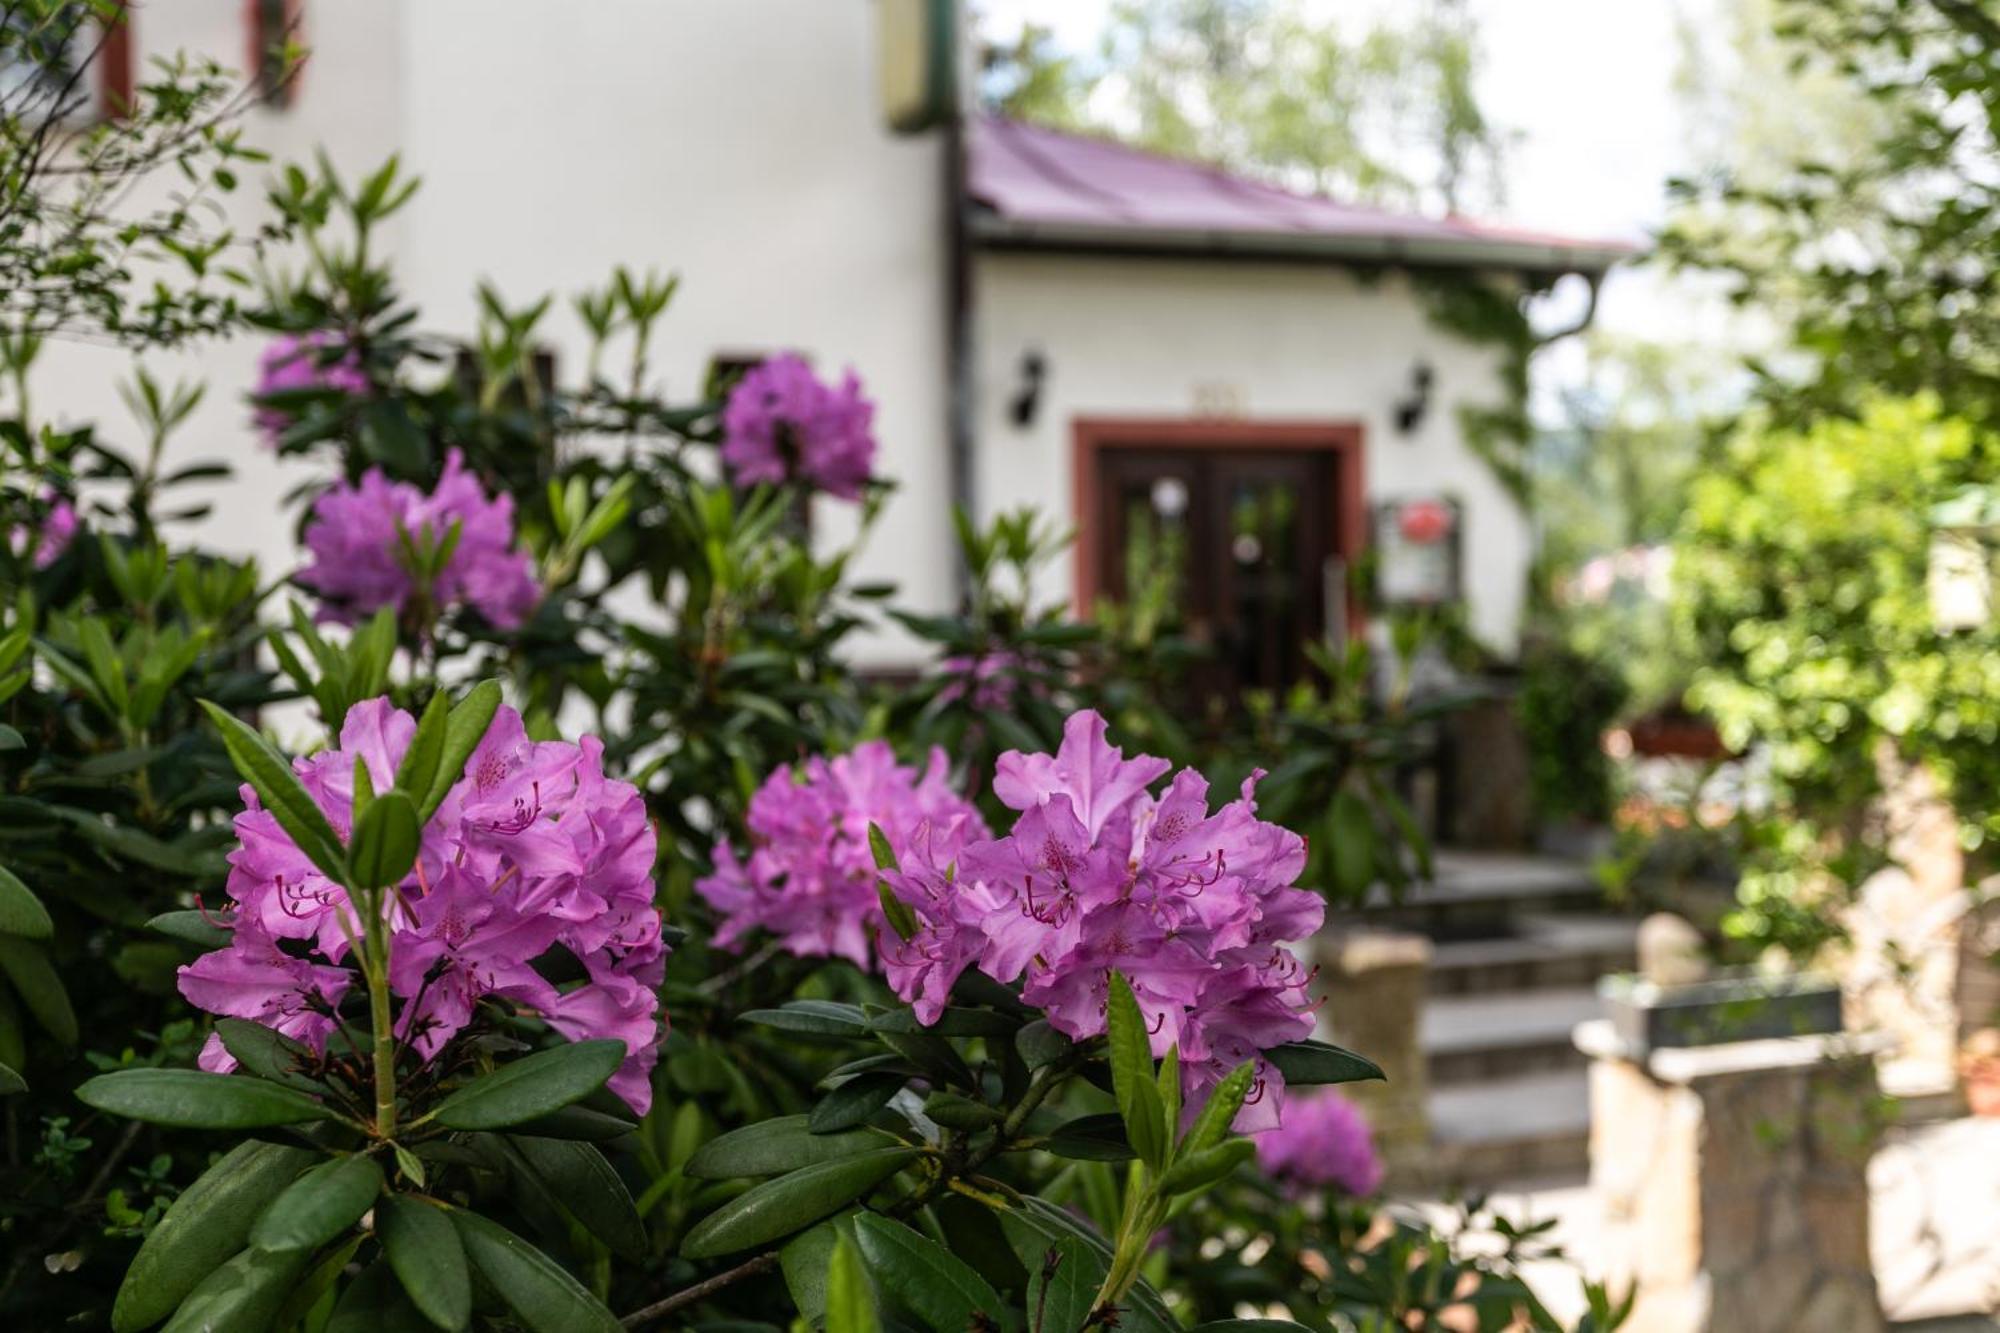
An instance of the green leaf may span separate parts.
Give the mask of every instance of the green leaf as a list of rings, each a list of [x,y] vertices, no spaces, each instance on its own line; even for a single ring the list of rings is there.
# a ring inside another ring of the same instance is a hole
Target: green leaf
[[[954,1333],[977,1326],[976,1316],[1003,1327],[1018,1324],[1010,1310],[983,1277],[939,1245],[899,1222],[868,1212],[855,1218],[857,1243],[872,1275],[895,1302],[937,1333]]]
[[[458,1089],[435,1108],[434,1118],[448,1129],[481,1130],[508,1128],[568,1106],[601,1087],[618,1069],[625,1055],[624,1043],[613,1038],[565,1044],[512,1061]]]
[[[778,1175],[897,1144],[886,1132],[865,1127],[827,1135],[811,1133],[807,1116],[800,1114],[755,1122],[704,1142],[685,1163],[682,1173],[694,1179],[729,1179],[742,1177]]]
[[[463,775],[466,763],[485,735],[502,701],[499,681],[488,679],[473,687],[447,715],[443,745],[432,787],[419,805],[420,822],[426,822]]]
[[[1088,1256],[1093,1293],[1106,1274],[1112,1257],[1111,1247],[1096,1231],[1063,1208],[1033,1196],[1025,1196],[1017,1207],[996,1209],[1011,1243],[1026,1264],[1040,1265],[1048,1247],[1064,1238],[1073,1239]],[[1182,1325],[1168,1310],[1161,1295],[1142,1279],[1128,1293],[1119,1328],[1127,1333],[1178,1333]]]
[[[1118,1107],[1136,1145],[1142,1132],[1132,1125],[1138,1107],[1138,1088],[1153,1086],[1155,1075],[1145,1021],[1128,983],[1120,973],[1113,971],[1108,975],[1107,998],[1107,1024],[1108,1060]]]
[[[1386,1079],[1384,1072],[1372,1060],[1338,1046],[1315,1039],[1281,1045],[1266,1051],[1264,1056],[1280,1071],[1288,1085],[1308,1086]]]
[[[420,824],[415,804],[405,793],[391,789],[368,803],[355,829],[348,854],[353,886],[367,891],[398,883],[411,869],[419,850]]]
[[[900,868],[898,859],[886,835],[878,825],[871,821],[868,826],[868,842],[875,867],[879,870],[896,870]]]
[[[857,1036],[867,1033],[868,1021],[865,1012],[857,1005],[821,1000],[794,1000],[778,1008],[762,1008],[746,1011],[738,1016],[738,1021],[774,1028],[783,1031],[820,1035]]]
[[[798,1314],[810,1326],[821,1325],[826,1315],[828,1270],[835,1245],[842,1235],[852,1235],[852,1214],[842,1213],[803,1232],[784,1245],[779,1252],[780,1269]]]
[[[878,879],[875,886],[878,902],[885,919],[900,939],[907,941],[916,934],[920,924],[913,909],[896,896],[886,881]]]
[[[405,1293],[388,1263],[378,1260],[365,1268],[344,1290],[325,1326],[323,1333],[432,1333],[439,1327],[460,1331],[465,1325],[441,1324],[426,1318]]]
[[[53,924],[40,900],[15,876],[4,867],[0,865],[0,933],[40,940],[49,939],[53,933]]]
[[[245,1069],[256,1076],[307,1092],[323,1091],[320,1082],[301,1072],[310,1066],[314,1058],[310,1048],[260,1023],[234,1018],[223,1018],[216,1021],[217,1033],[226,1051]]]
[[[1358,902],[1373,883],[1375,870],[1375,829],[1367,804],[1354,793],[1343,790],[1336,794],[1328,813],[1328,823],[1335,890],[1345,901]]]
[[[1114,1113],[1088,1115],[1069,1121],[1052,1132],[1040,1146],[1056,1155],[1076,1160],[1127,1161],[1136,1156],[1122,1117]]]
[[[118,1289],[111,1316],[114,1333],[136,1333],[155,1324],[172,1312],[203,1278],[244,1246],[259,1215],[316,1157],[307,1149],[259,1142],[240,1143],[182,1192],[146,1237]]]
[[[584,1142],[511,1135],[507,1140],[557,1203],[617,1255],[635,1262],[643,1261],[648,1249],[645,1228],[625,1183],[599,1150]]]
[[[1167,1127],[1169,1143],[1178,1132],[1182,1109],[1182,1090],[1178,1042],[1171,1047],[1159,1065],[1156,1088],[1163,1110],[1163,1124]]]
[[[162,1333],[261,1333],[271,1327],[281,1305],[311,1261],[311,1253],[304,1251],[275,1252],[247,1248],[199,1281],[180,1305]]]
[[[449,1215],[469,1259],[504,1302],[533,1333],[622,1333],[621,1323],[567,1271],[543,1252],[498,1224],[473,1213],[454,1208]]]
[[[383,1187],[383,1177],[379,1166],[370,1158],[354,1155],[328,1160],[304,1174],[275,1199],[253,1228],[250,1238],[253,1247],[274,1251],[313,1251],[354,1226],[373,1204]]]
[[[417,1309],[436,1326],[453,1331],[466,1329],[471,1318],[471,1288],[464,1248],[446,1213],[435,1205],[404,1195],[391,1195],[381,1200],[376,1207],[375,1227],[387,1260],[401,1286]]]
[[[1102,1270],[1093,1271],[1088,1253],[1080,1241],[1072,1237],[1060,1237],[1052,1244],[1031,1279],[1027,1291],[1026,1308],[1032,1333],[1079,1333],[1092,1310],[1096,1291],[1102,1279]]]
[[[947,1128],[973,1132],[990,1128],[1003,1122],[1006,1113],[998,1107],[949,1091],[933,1092],[924,1102],[923,1108],[926,1115],[934,1122]]]
[[[1149,1081],[1139,1084],[1133,1089],[1132,1112],[1126,1120],[1126,1127],[1133,1147],[1139,1157],[1157,1172],[1164,1169],[1173,1149],[1172,1133],[1167,1126],[1165,1110],[1153,1083]]]
[[[1021,1025],[1018,1019],[986,1009],[953,1006],[942,1010],[934,1024],[921,1024],[909,1009],[893,1009],[870,1015],[868,1021],[872,1031],[902,1033],[925,1032],[944,1037],[1011,1037]]]
[[[233,764],[298,847],[327,877],[342,883],[346,872],[345,860],[336,831],[295,774],[289,763],[260,735],[235,716],[209,700],[200,702],[219,732]]]
[[[1048,1065],[1069,1054],[1074,1048],[1074,1043],[1064,1034],[1051,1027],[1046,1020],[1036,1020],[1021,1028],[1015,1038],[1017,1050],[1028,1068],[1032,1070]]]
[[[448,723],[449,701],[442,690],[433,694],[422,715],[394,777],[394,787],[416,799],[426,799],[435,784],[444,753],[446,728]]]
[[[146,922],[147,929],[205,950],[211,950],[227,946],[233,937],[231,929],[217,925],[201,911],[190,909],[168,912],[155,916]]]
[[[919,1148],[895,1147],[874,1150],[807,1167],[765,1182],[722,1205],[687,1233],[680,1248],[683,1258],[711,1258],[761,1245],[798,1231],[842,1209],[921,1156]]]
[[[101,1075],[88,1080],[77,1089],[76,1096],[86,1104],[115,1115],[171,1127],[205,1129],[255,1129],[337,1118],[333,1110],[300,1092],[251,1077],[178,1069],[131,1069]]]
[[[0,1096],[16,1095],[28,1090],[29,1086],[25,1080],[16,1070],[4,1064],[0,1064]]]
[[[0,724],[0,752],[15,751],[25,748],[25,741],[21,733],[15,727]]]
[[[812,1109],[808,1118],[808,1127],[814,1134],[825,1134],[845,1130],[864,1123],[891,1100],[907,1081],[902,1073],[877,1072],[860,1074],[848,1079],[822,1096]]]
[[[589,1142],[609,1142],[635,1132],[638,1126],[620,1117],[578,1105],[572,1105],[522,1123],[515,1127],[515,1132],[545,1138],[568,1139]]]
[[[40,1025],[63,1047],[75,1047],[79,1037],[77,1021],[64,986],[40,945],[16,937],[0,935],[0,968]]]
[[[1254,1154],[1255,1146],[1251,1139],[1237,1138],[1197,1152],[1186,1153],[1162,1174],[1158,1187],[1163,1195],[1170,1196],[1195,1193],[1223,1179]]]
[[[1223,1141],[1254,1081],[1256,1067],[1250,1062],[1245,1062],[1230,1073],[1212,1090],[1208,1100],[1196,1117],[1182,1143],[1181,1153],[1186,1156],[1199,1154],[1215,1147]]]
[[[837,1235],[829,1260],[825,1288],[826,1296],[825,1333],[879,1333],[880,1328],[867,1275],[855,1246],[845,1235]]]

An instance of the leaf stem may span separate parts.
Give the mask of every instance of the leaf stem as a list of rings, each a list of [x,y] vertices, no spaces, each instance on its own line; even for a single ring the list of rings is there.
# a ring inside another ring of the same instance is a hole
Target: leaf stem
[[[379,893],[368,894],[367,913],[365,922],[366,946],[362,961],[368,989],[373,1037],[373,1066],[375,1093],[375,1134],[382,1140],[392,1140],[396,1130],[395,1046],[389,990],[389,936],[382,916],[383,896]]]

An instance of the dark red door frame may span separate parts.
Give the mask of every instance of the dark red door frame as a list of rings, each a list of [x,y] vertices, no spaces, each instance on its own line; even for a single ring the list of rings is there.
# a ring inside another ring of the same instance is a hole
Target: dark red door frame
[[[1182,418],[1079,418],[1074,420],[1074,513],[1078,537],[1075,549],[1075,611],[1087,615],[1105,586],[1101,544],[1098,540],[1100,459],[1107,450],[1128,449],[1298,450],[1328,453],[1332,460],[1333,493],[1327,498],[1334,525],[1333,547],[1351,570],[1366,548],[1366,508],[1363,481],[1363,427],[1355,422],[1209,420]],[[1361,610],[1350,586],[1347,611],[1350,628],[1359,625]]]

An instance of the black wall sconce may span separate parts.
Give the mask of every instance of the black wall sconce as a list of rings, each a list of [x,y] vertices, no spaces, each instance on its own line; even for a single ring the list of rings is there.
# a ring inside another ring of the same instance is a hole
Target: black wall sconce
[[[1016,428],[1025,428],[1033,424],[1039,410],[1041,394],[1047,370],[1047,361],[1039,349],[1031,348],[1023,353],[1019,365],[1020,384],[1010,403],[1010,416]]]
[[[1406,436],[1415,432],[1427,415],[1430,408],[1435,376],[1433,368],[1427,361],[1420,360],[1412,367],[1408,393],[1394,405],[1395,422],[1399,433]]]

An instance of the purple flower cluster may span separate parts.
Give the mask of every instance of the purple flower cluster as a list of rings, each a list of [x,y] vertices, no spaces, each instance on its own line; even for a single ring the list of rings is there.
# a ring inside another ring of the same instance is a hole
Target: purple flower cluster
[[[724,917],[713,943],[731,949],[757,928],[773,932],[785,950],[802,957],[838,956],[867,968],[871,935],[883,918],[876,886],[879,877],[867,835],[871,823],[880,828],[898,855],[936,857],[948,862],[969,839],[989,836],[976,810],[947,784],[945,755],[935,748],[923,772],[899,763],[887,743],[872,740],[839,757],[810,759],[800,780],[788,766],[774,771],[752,799],[746,816],[754,847],[745,861],[725,842],[716,844],[714,873],[697,881],[696,889]]]
[[[796,481],[843,499],[856,500],[871,477],[876,444],[872,431],[874,404],[862,395],[859,379],[851,369],[837,388],[819,380],[803,359],[791,353],[768,359],[745,374],[733,388],[722,413],[723,441],[720,454],[738,485],[775,484]]]
[[[1356,1198],[1373,1194],[1383,1182],[1384,1167],[1373,1142],[1370,1126],[1358,1108],[1334,1089],[1323,1089],[1287,1099],[1282,1124],[1257,1136],[1255,1143],[1259,1165],[1267,1175],[1304,1191],[1332,1186]]]
[[[282,334],[270,341],[260,358],[258,379],[252,391],[253,399],[262,400],[277,394],[314,390],[357,396],[365,395],[371,386],[352,347],[344,347],[336,333],[324,329],[303,334]],[[255,425],[269,446],[276,449],[280,435],[295,421],[292,411],[261,400],[254,414]]]
[[[9,531],[8,538],[10,547],[17,555],[32,548],[30,560],[33,568],[40,570],[52,565],[72,544],[80,528],[80,517],[73,503],[58,492],[51,490],[46,493],[47,513],[38,525],[31,527],[25,524],[16,525]]]
[[[1299,836],[1255,817],[1252,775],[1236,800],[1211,813],[1206,780],[1192,769],[1181,770],[1158,797],[1148,790],[1171,766],[1146,755],[1128,760],[1106,741],[1106,722],[1093,711],[1071,715],[1057,755],[1007,753],[997,762],[994,793],[1020,815],[1007,837],[966,844],[955,861],[922,847],[885,878],[898,898],[914,909],[921,926],[907,941],[883,930],[880,945],[889,982],[927,1024],[936,1020],[956,979],[971,965],[1002,983],[1026,976],[1021,998],[1045,1011],[1052,1026],[1079,1041],[1105,1031],[1109,972],[1126,976],[1148,1023],[1156,1057],[1178,1045],[1189,1109],[1235,1067],[1255,1060],[1259,1078],[1236,1124],[1247,1132],[1277,1124],[1283,1078],[1262,1052],[1311,1035],[1310,975],[1286,945],[1318,930],[1325,911],[1319,895],[1292,886],[1307,858]]]
[[[660,1036],[657,995],[666,951],[654,899],[655,836],[638,790],[603,774],[601,741],[587,736],[580,744],[530,741],[517,711],[503,707],[424,831],[418,862],[388,898],[390,985],[402,1002],[396,1033],[428,1061],[471,1021],[476,1003],[487,998],[535,1013],[569,1039],[616,1038],[626,1043],[627,1057],[609,1086],[638,1113],[647,1111]],[[261,1022],[318,1050],[335,1026],[334,1007],[359,980],[346,961],[363,928],[344,888],[322,875],[245,785],[227,890],[234,903],[232,943],[180,969],[180,992],[204,1011]],[[387,790],[416,727],[411,715],[378,698],[355,706],[344,721],[339,747],[293,763],[304,785],[343,838],[349,833],[356,759],[365,762],[376,789]],[[567,990],[554,985],[531,965],[558,944],[581,961],[587,980]],[[202,1068],[225,1072],[235,1063],[214,1037],[201,1054]]]
[[[435,489],[428,495],[412,484],[389,481],[379,468],[370,469],[356,486],[336,484],[318,497],[304,535],[313,562],[296,574],[296,581],[322,595],[324,618],[350,623],[387,606],[405,614],[417,602],[434,612],[467,603],[500,630],[519,627],[539,602],[541,594],[530,555],[515,548],[512,496],[488,497],[476,476],[464,468],[462,452],[453,449]],[[455,524],[459,531],[455,546],[436,578],[424,586],[412,568],[410,547],[444,542]]]
[[[963,702],[978,711],[1004,711],[1011,705],[1028,662],[1024,655],[1011,649],[995,649],[975,654],[955,655],[944,658],[938,665],[947,682],[937,695],[941,702]],[[1035,694],[1044,693],[1041,689],[1031,686]]]

